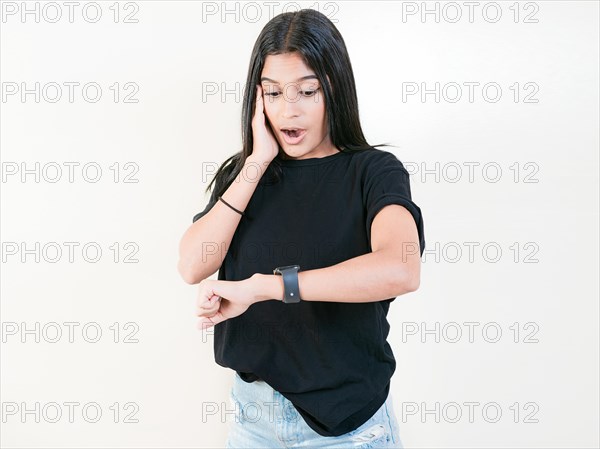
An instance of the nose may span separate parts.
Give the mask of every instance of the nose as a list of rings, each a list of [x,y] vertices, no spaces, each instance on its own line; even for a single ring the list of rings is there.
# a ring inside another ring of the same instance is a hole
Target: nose
[[[300,95],[296,90],[292,89],[286,89],[283,96],[283,102],[282,115],[284,119],[287,119],[299,116],[301,111],[300,100]]]
[[[282,113],[282,117],[287,120],[288,119],[292,118],[297,117],[300,115],[300,110],[298,104],[298,102],[289,101],[285,100],[284,103]]]

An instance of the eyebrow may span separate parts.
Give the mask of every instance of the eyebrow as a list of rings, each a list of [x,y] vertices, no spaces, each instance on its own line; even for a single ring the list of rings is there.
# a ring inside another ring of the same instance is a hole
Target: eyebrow
[[[309,79],[318,79],[316,75],[308,75],[297,79],[296,81],[301,81]],[[277,84],[279,84],[280,83],[267,77],[261,77],[260,81],[262,82],[265,81],[271,82]]]

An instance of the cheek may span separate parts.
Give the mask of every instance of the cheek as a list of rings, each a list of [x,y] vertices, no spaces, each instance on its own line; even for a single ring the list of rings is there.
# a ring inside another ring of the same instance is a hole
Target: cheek
[[[311,117],[311,121],[313,128],[321,128],[321,133],[327,128],[327,124],[325,114],[325,110],[322,102],[313,103],[311,102],[308,106],[306,110],[307,114]]]
[[[265,116],[270,120],[268,121],[272,121],[272,116],[273,118],[276,114],[276,109],[274,104],[270,104],[270,100],[265,100],[264,107],[264,112]]]

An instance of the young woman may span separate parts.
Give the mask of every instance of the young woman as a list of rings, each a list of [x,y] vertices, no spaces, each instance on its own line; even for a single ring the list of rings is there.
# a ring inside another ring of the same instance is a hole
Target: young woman
[[[229,428],[227,447],[244,448],[273,447],[333,448],[402,447],[390,389],[396,361],[386,338],[390,329],[386,318],[391,301],[400,295],[417,290],[420,282],[420,260],[425,244],[421,209],[412,201],[408,173],[395,155],[367,144],[360,125],[354,75],[343,38],[332,22],[319,12],[307,9],[276,16],[264,27],[254,46],[248,73],[242,113],[242,150],[223,162],[208,188],[214,185],[208,205],[195,218],[180,242],[179,272],[189,284],[199,283],[197,311],[201,328],[214,327],[215,362],[236,372],[230,398],[237,414]],[[218,280],[206,279],[219,269]]]

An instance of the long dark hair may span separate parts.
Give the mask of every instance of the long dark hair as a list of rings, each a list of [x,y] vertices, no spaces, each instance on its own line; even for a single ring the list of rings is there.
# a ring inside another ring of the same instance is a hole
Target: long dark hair
[[[325,101],[325,110],[330,138],[333,145],[346,152],[370,149],[377,146],[390,146],[386,144],[369,145],[364,137],[359,118],[358,103],[355,82],[351,64],[344,40],[336,27],[324,14],[312,9],[303,9],[298,11],[282,13],[276,16],[265,25],[257,39],[252,52],[244,93],[241,126],[243,147],[241,151],[228,158],[219,168],[206,190],[208,192],[213,184],[215,184],[211,198],[214,200],[226,190],[242,169],[247,157],[252,154],[253,148],[252,122],[256,93],[256,86],[260,84],[260,78],[267,56],[293,52],[297,52],[302,58],[305,64],[314,71],[321,85]],[[281,169],[276,158],[270,163],[267,172],[272,171],[272,182],[277,182],[281,175]],[[279,147],[279,156],[285,158],[284,151]]]

